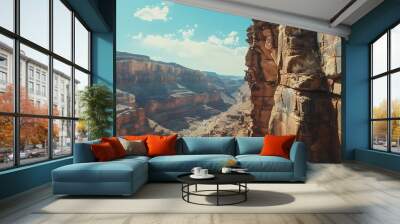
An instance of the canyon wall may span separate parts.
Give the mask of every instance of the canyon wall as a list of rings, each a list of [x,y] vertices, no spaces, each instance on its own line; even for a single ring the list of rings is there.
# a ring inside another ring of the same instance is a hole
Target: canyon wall
[[[341,108],[340,95],[341,90],[340,45],[340,38],[301,29],[273,24],[254,20],[253,25],[248,28],[248,40],[250,47],[246,59],[246,64],[248,68],[246,79],[251,90],[251,100],[254,106],[251,113],[253,121],[252,136],[261,136],[268,134],[282,135],[291,134],[297,135],[297,139],[305,142],[308,147],[309,160],[315,162],[340,162],[340,136],[341,132],[340,119]]]
[[[156,133],[161,134],[180,133],[180,131],[187,129],[193,129],[194,122],[208,119],[225,111],[236,103],[235,95],[244,82],[241,78],[229,76],[223,76],[212,72],[196,71],[174,63],[168,63],[152,60],[147,56],[118,52],[117,57],[117,85],[118,89],[117,94],[117,130],[119,135],[132,134],[137,134]]]

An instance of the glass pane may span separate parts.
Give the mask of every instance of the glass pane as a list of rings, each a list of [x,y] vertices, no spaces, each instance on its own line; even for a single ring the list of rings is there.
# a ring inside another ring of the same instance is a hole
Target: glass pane
[[[12,0],[1,0],[0,3],[0,26],[9,30],[12,31],[14,30],[13,26],[14,8],[14,1]]]
[[[75,63],[86,69],[89,69],[89,33],[86,29],[76,17],[75,20]]]
[[[23,164],[33,163],[38,161],[45,160],[49,158],[48,147],[48,119],[40,118],[21,117],[20,120],[20,163]]]
[[[373,50],[372,54],[373,54],[372,60],[373,74],[374,75],[380,74],[387,71],[387,34],[385,34],[375,42],[374,42],[372,46]]]
[[[68,117],[72,117],[72,78],[71,71],[72,73],[71,67],[59,61],[54,59],[53,62],[53,89],[52,93],[53,95],[53,114],[57,116]]]
[[[53,140],[53,156],[55,157],[59,157],[69,155],[73,154],[72,153],[72,121],[68,120],[53,120],[53,132],[52,136]]]
[[[0,116],[0,166],[0,170],[3,169],[7,168],[12,167],[14,162],[13,145],[13,118],[9,116]]]
[[[20,32],[22,36],[31,41],[43,47],[48,48],[49,42],[49,0],[20,0]]]
[[[393,74],[391,76],[391,116],[394,117],[400,118],[400,76],[400,72]]]
[[[391,69],[394,69],[400,67],[400,24],[391,30]]]
[[[49,96],[48,91],[48,63],[49,59],[48,56],[21,44],[20,79],[21,84],[20,95],[20,107],[21,113],[30,114],[34,114],[47,115],[48,113]]]
[[[384,151],[387,151],[387,121],[373,121],[372,124],[372,133],[373,149]]]
[[[75,69],[75,117],[79,117],[81,113],[80,100],[80,95],[83,90],[89,85],[89,75],[80,71],[80,70]]]
[[[53,0],[53,18],[54,16],[53,23],[53,51],[58,54],[70,60],[71,60],[72,42],[71,44],[72,32],[72,24],[71,20],[72,16],[72,12],[59,0]]]
[[[400,120],[394,120],[392,121],[391,122],[391,142],[392,140],[391,147],[391,151],[393,152],[400,153]]]
[[[83,142],[88,140],[88,131],[86,123],[82,120],[79,120],[75,122],[75,143],[79,142]]]
[[[0,112],[13,112],[14,102],[14,84],[13,61],[13,40],[2,35],[0,35]]]
[[[386,76],[376,79],[374,79],[372,84],[373,89],[372,98],[373,96],[372,102],[373,100],[373,113],[372,118],[386,118],[387,116],[387,77]]]

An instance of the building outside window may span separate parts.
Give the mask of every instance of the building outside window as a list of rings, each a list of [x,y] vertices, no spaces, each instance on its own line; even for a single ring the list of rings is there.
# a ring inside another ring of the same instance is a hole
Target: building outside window
[[[75,12],[61,0],[50,0],[53,4],[49,4],[49,0],[37,0],[35,1],[19,1],[18,13],[10,12],[13,17],[21,16],[13,20],[20,21],[16,30],[12,29],[6,32],[0,29],[0,82],[12,87],[0,91],[0,122],[4,131],[0,133],[0,170],[6,169],[72,155],[73,143],[77,140],[87,140],[85,125],[77,128],[79,116],[71,106],[79,102],[78,92],[64,86],[88,86],[90,82],[81,82],[83,75],[88,81],[91,73],[89,69],[90,61],[89,49],[90,45],[90,32],[82,21],[75,16]],[[14,71],[16,63],[12,60],[15,55],[19,56],[19,74],[16,74],[20,84],[19,88],[15,88]],[[14,99],[15,91],[20,91],[19,98]],[[15,104],[21,110],[17,113],[13,110]],[[86,45],[87,49],[82,51],[76,48]],[[50,90],[50,79],[53,79],[53,89]],[[61,94],[62,102],[56,103]],[[13,131],[16,127],[19,131],[16,135]],[[32,138],[32,132],[40,133]],[[51,96],[54,104],[50,106]],[[58,81],[63,81],[62,87]],[[35,12],[41,11],[40,16]],[[77,43],[73,49],[73,42]],[[54,46],[49,46],[51,41]],[[75,55],[74,61],[71,55]],[[52,29],[48,27],[53,24]],[[76,73],[80,74],[75,78]],[[17,53],[16,49],[20,49]]]

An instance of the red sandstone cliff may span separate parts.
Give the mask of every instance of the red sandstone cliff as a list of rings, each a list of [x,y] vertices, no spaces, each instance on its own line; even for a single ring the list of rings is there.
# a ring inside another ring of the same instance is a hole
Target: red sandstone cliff
[[[251,100],[254,106],[251,114],[254,126],[252,135],[261,136],[268,133],[277,135],[294,134],[308,145],[309,153],[309,160],[315,162],[340,162],[340,156],[340,79],[341,75],[340,66],[340,38],[285,26],[280,26],[266,22],[254,21],[253,25],[248,30],[248,40],[250,47],[246,59],[246,64],[248,68],[246,79],[251,90]]]

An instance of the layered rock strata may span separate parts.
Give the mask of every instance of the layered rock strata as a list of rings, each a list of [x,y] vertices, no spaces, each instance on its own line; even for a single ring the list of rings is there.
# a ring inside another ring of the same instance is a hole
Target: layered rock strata
[[[251,114],[254,123],[252,135],[257,136],[268,134],[282,135],[295,134],[299,140],[303,141],[307,144],[309,151],[309,160],[315,162],[340,162],[340,83],[340,38],[321,34],[310,31],[284,26],[280,26],[260,21],[254,21],[253,25],[248,29],[248,40],[250,47],[246,59],[248,70],[246,78],[251,89],[251,100],[254,106]]]

